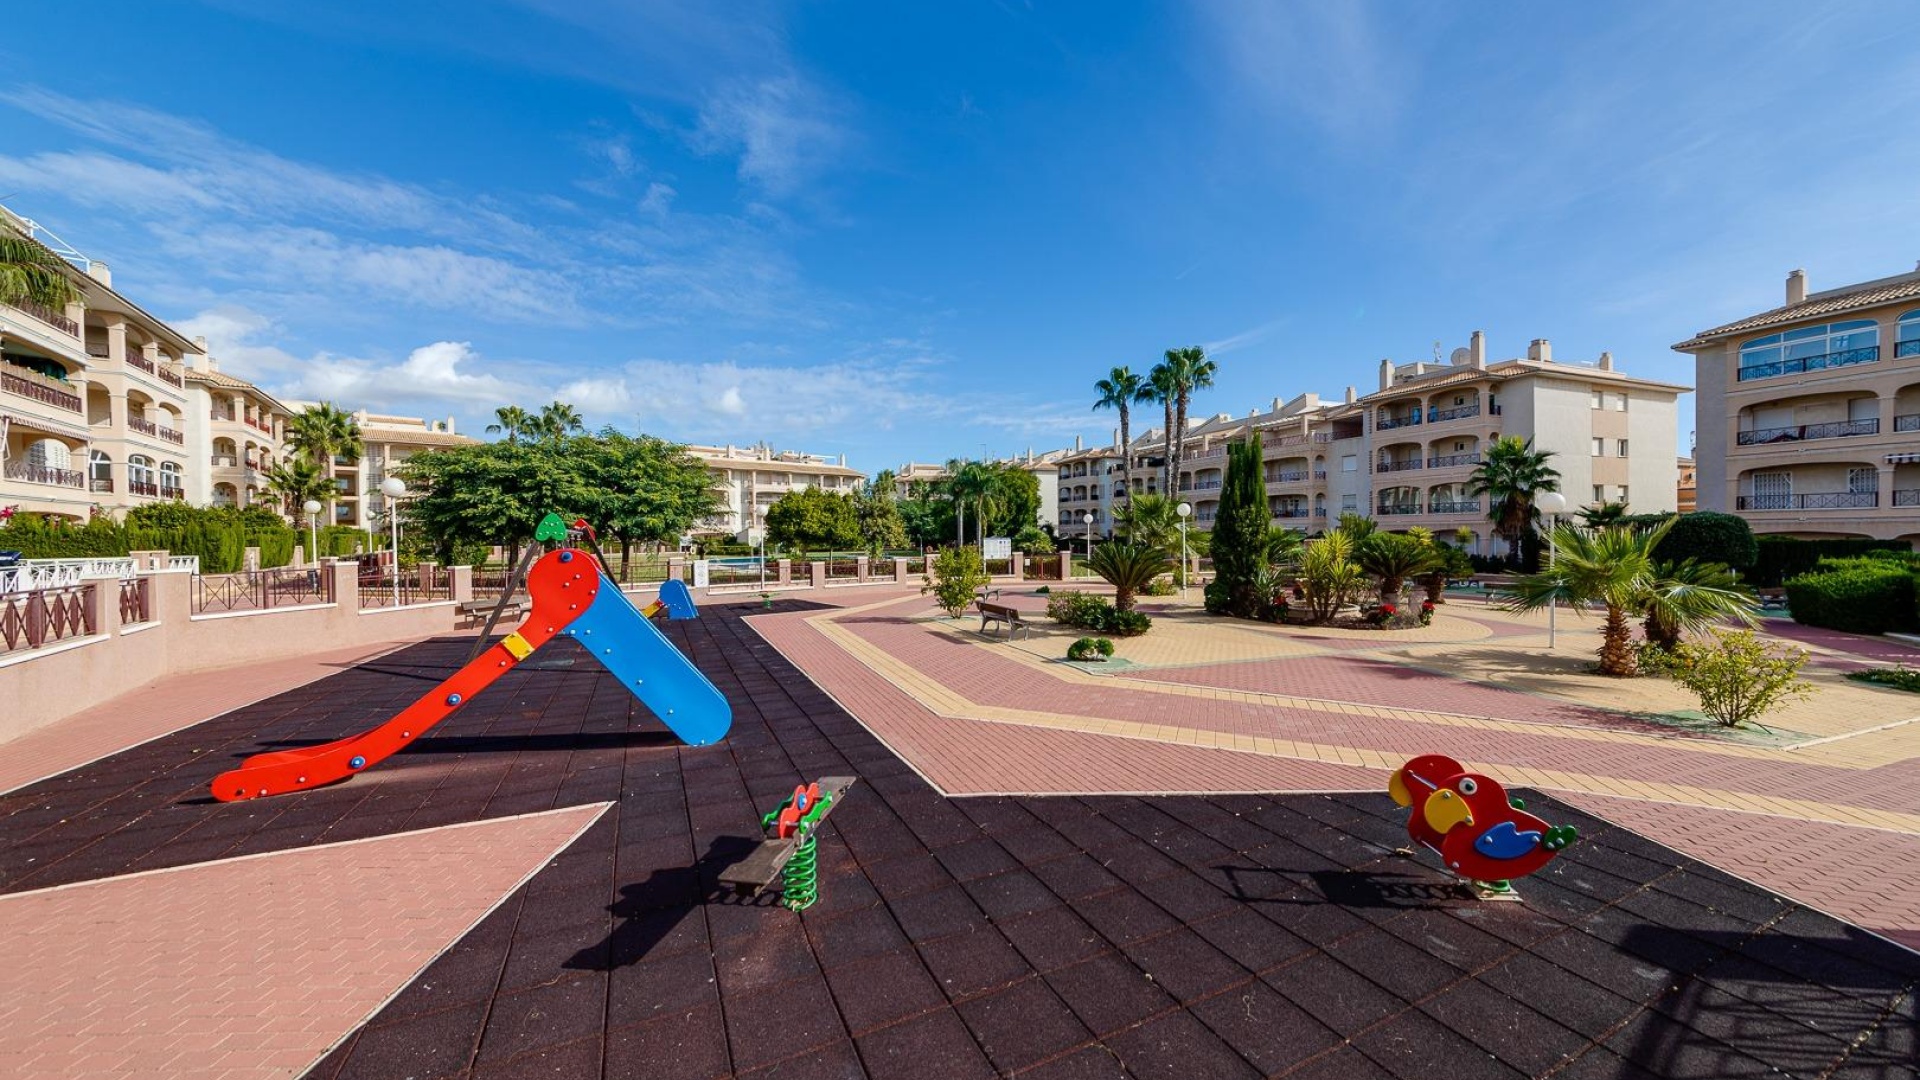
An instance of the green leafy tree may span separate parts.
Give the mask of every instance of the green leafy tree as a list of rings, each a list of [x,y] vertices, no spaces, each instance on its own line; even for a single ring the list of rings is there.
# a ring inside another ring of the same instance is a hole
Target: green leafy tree
[[[717,512],[719,503],[708,468],[683,447],[648,435],[630,437],[607,427],[593,437],[569,439],[559,448],[563,458],[578,469],[590,507],[585,515],[600,533],[619,542],[622,579],[628,577],[632,545],[676,543],[701,518]]]
[[[977,536],[984,536],[984,519],[987,514],[997,510],[998,489],[997,474],[987,463],[954,459],[948,462],[946,468],[945,491],[954,502],[958,517],[956,523],[956,544],[966,544],[965,525],[969,508],[972,510]]]
[[[1175,566],[1163,550],[1154,546],[1123,541],[1112,541],[1097,546],[1088,563],[1090,569],[1115,588],[1114,607],[1121,612],[1133,611],[1135,596],[1161,575],[1171,572]]]
[[[1560,474],[1546,463],[1554,452],[1534,450],[1532,441],[1515,436],[1505,436],[1489,444],[1481,462],[1473,471],[1467,491],[1475,497],[1489,496],[1489,518],[1498,533],[1508,539],[1511,559],[1517,564],[1521,558],[1521,539],[1531,528],[1538,515],[1534,501],[1536,494],[1558,490]]]
[[[485,431],[490,434],[502,433],[506,442],[518,442],[522,436],[534,431],[538,419],[520,406],[508,405],[495,409],[495,422],[487,425]]]
[[[1195,390],[1211,388],[1218,371],[1217,364],[1206,357],[1204,349],[1200,345],[1166,350],[1164,363],[1174,393],[1173,432],[1178,434],[1169,441],[1170,459],[1170,476],[1177,480],[1185,456],[1184,437],[1191,398]],[[1174,485],[1170,482],[1165,492],[1170,495],[1175,493]]]
[[[853,496],[857,528],[864,547],[870,555],[877,556],[886,551],[900,549],[908,544],[907,528],[897,505],[894,477],[892,471],[882,471],[856,491]]]
[[[1037,523],[1041,504],[1039,479],[1036,474],[1013,463],[994,463],[987,466],[991,474],[992,501],[983,520],[987,530],[983,535],[1011,537],[1024,528]]]
[[[1721,724],[1732,728],[1749,723],[1787,701],[1807,698],[1814,691],[1797,677],[1808,653],[1790,646],[1764,643],[1749,631],[1714,632],[1709,641],[1685,643],[1678,648],[1672,668],[1673,678],[1698,696],[1702,711]]]
[[[1608,676],[1625,677],[1636,675],[1639,657],[1633,646],[1629,619],[1643,615],[1658,590],[1659,579],[1652,552],[1671,526],[1670,522],[1647,532],[1620,525],[1593,531],[1566,524],[1554,529],[1551,539],[1556,551],[1550,568],[1520,578],[1512,585],[1506,604],[1510,611],[1535,611],[1559,603],[1571,604],[1577,612],[1596,602],[1605,607],[1598,671]],[[1745,595],[1725,589],[1693,587],[1673,592],[1668,616],[1678,618],[1683,609],[1686,613],[1684,625],[1707,625],[1725,618],[1750,618],[1753,603]]]
[[[1247,440],[1228,444],[1226,470],[1211,538],[1211,553],[1216,577],[1206,588],[1205,600],[1208,611],[1244,618],[1256,617],[1272,597],[1262,594],[1261,574],[1269,567],[1270,517],[1262,476],[1261,443],[1257,433]]]
[[[422,529],[443,556],[450,557],[455,545],[484,543],[505,546],[515,551],[531,539],[542,516],[552,511],[567,519],[593,516],[600,505],[596,491],[580,460],[562,445],[500,442],[428,451],[412,455],[396,472],[416,495],[405,503],[408,530]]]
[[[1027,555],[1051,555],[1058,549],[1054,538],[1037,525],[1028,525],[1013,538],[1013,547]]]
[[[1148,400],[1144,395],[1149,391],[1146,380],[1123,365],[1112,368],[1107,378],[1096,381],[1095,386],[1098,397],[1093,407],[1096,411],[1109,408],[1117,410],[1120,424],[1122,463],[1122,481],[1130,494],[1133,490],[1131,480],[1131,447],[1130,420],[1131,404]]]
[[[9,227],[0,229],[0,303],[14,304],[29,303],[59,312],[80,299],[80,291],[71,276],[73,269],[50,249]]]
[[[1661,560],[1679,562],[1689,559],[1720,563],[1737,570],[1743,570],[1754,565],[1758,557],[1758,545],[1749,523],[1738,515],[1704,511],[1673,516],[1671,528],[1654,554]]]
[[[766,517],[767,536],[770,542],[787,546],[802,553],[818,550],[842,550],[856,547],[862,542],[852,495],[809,487],[787,492],[768,509]]]
[[[1374,532],[1356,546],[1355,558],[1362,570],[1376,578],[1380,601],[1401,605],[1406,581],[1431,572],[1444,564],[1442,558],[1430,539],[1406,533],[1388,533]]]
[[[957,506],[939,483],[921,480],[909,484],[907,497],[899,502],[896,509],[900,516],[909,542],[915,547],[929,547],[934,546],[955,535]]]
[[[951,617],[958,617],[974,599],[977,591],[991,581],[977,548],[962,545],[942,550],[933,559],[923,583],[922,594],[933,594],[938,605]]]

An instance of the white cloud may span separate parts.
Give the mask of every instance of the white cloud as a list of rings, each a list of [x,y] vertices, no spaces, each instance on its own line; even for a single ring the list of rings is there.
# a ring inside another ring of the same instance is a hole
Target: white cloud
[[[733,386],[724,390],[714,405],[715,410],[725,415],[736,416],[744,415],[746,411],[746,406],[739,387]]]
[[[1231,101],[1236,110],[1250,105],[1270,116],[1314,125],[1342,141],[1360,141],[1391,125],[1400,113],[1408,86],[1406,72],[1417,56],[1395,48],[1395,39],[1382,30],[1379,5],[1358,0],[1316,3],[1269,3],[1264,0],[1216,0],[1194,6],[1207,38],[1207,70],[1222,62],[1231,76]],[[1403,8],[1385,12],[1390,25],[1405,22]]]
[[[1205,343],[1203,347],[1208,354],[1214,356],[1229,353],[1259,342],[1267,337],[1275,330],[1284,325],[1287,320],[1283,316],[1221,339]]]
[[[656,181],[650,183],[637,208],[644,214],[655,217],[662,217],[669,212],[673,200],[677,193],[673,186]]]
[[[691,134],[691,143],[700,152],[738,154],[738,175],[775,195],[788,195],[845,155],[851,137],[839,118],[840,108],[819,89],[795,74],[732,82],[715,90],[701,106],[696,129]]]

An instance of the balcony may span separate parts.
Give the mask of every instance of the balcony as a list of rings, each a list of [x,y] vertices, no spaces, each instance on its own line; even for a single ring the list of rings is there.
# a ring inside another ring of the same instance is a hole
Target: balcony
[[[1380,431],[1412,426],[1419,426],[1422,422],[1422,413],[1415,412],[1399,417],[1387,417],[1376,419],[1375,430]]]
[[[169,367],[160,367],[157,374],[161,380],[177,388],[183,388],[184,380],[181,374]]]
[[[1303,471],[1293,471],[1272,474],[1266,477],[1265,484],[1281,484],[1302,482],[1306,480],[1308,474]]]
[[[24,461],[8,461],[5,468],[5,479],[29,483],[85,489],[85,474],[77,470],[53,468],[31,464]]]
[[[1419,457],[1398,461],[1381,461],[1376,464],[1375,471],[1379,473],[1387,473],[1417,470],[1423,468],[1423,462]]]
[[[1429,514],[1464,514],[1471,513],[1478,514],[1483,510],[1479,501],[1471,500],[1465,501],[1433,501],[1429,507]]]
[[[83,412],[82,399],[75,393],[60,388],[57,381],[27,370],[6,365],[5,370],[0,370],[0,389],[51,406],[79,414]]]
[[[1749,495],[1737,496],[1736,509],[1757,511],[1780,510],[1812,510],[1873,508],[1879,505],[1878,492],[1832,492],[1828,493]]]
[[[1896,507],[1909,507],[1920,506],[1920,489],[1897,489],[1892,492],[1892,505]]]
[[[1746,446],[1878,434],[1880,428],[1879,419],[1870,419],[1750,430],[1737,433],[1736,445]]]
[[[125,358],[128,365],[152,375],[157,375],[158,370],[154,362],[148,359],[144,355],[137,353],[128,353]]]
[[[1406,503],[1379,505],[1375,513],[1379,516],[1392,516],[1413,515],[1422,513],[1418,502]]]
[[[1894,419],[1894,431],[1899,432],[1907,432],[1920,431],[1920,414],[1897,415]]]
[[[184,445],[184,433],[172,428],[163,427],[139,417],[129,417],[127,423],[129,430],[150,437],[162,439],[178,445]]]
[[[1786,374],[1807,372],[1874,362],[1881,358],[1878,345],[1806,357],[1794,358],[1743,367],[1737,372],[1737,382],[1780,376]]]
[[[150,481],[134,480],[129,482],[129,492],[135,496],[156,497],[161,493],[158,485]]]
[[[115,489],[113,480],[109,477],[95,477],[89,483],[89,490],[93,493],[111,494]]]
[[[1200,491],[1217,490],[1221,488],[1223,482],[1219,480],[1207,480],[1205,481],[1183,483],[1180,487],[1180,491],[1184,492],[1191,491]]]
[[[1920,356],[1920,339],[1897,342],[1894,354],[1896,358],[1915,356]]]
[[[79,323],[53,310],[34,303],[23,301],[7,305],[73,337],[79,337],[81,330]]]
[[[1428,423],[1441,423],[1479,416],[1481,412],[1478,402],[1474,404],[1459,406],[1446,409],[1430,409],[1427,415]]]
[[[1305,518],[1315,516],[1314,512],[1305,506],[1295,506],[1272,511],[1272,517],[1279,519]],[[1324,511],[1320,511],[1321,515],[1324,515]]]
[[[1479,464],[1481,460],[1481,455],[1476,452],[1432,457],[1427,459],[1427,468],[1435,469]]]

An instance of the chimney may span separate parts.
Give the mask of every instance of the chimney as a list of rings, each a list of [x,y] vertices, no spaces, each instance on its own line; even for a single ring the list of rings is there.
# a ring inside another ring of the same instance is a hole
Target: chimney
[[[1076,434],[1075,439],[1074,448],[1077,453],[1083,449],[1082,437]]]
[[[112,288],[112,277],[111,270],[108,264],[98,261],[90,261],[86,273],[101,285]]]
[[[1799,304],[1805,301],[1807,294],[1807,282],[1806,275],[1803,269],[1795,269],[1788,276],[1786,280],[1786,305],[1793,305]]]
[[[1344,403],[1350,405],[1356,403],[1357,399],[1356,391],[1353,386],[1346,386],[1344,394]]]
[[[1272,404],[1271,408],[1273,412],[1277,413],[1282,409],[1283,405],[1282,399],[1278,397],[1272,398]]]
[[[1486,365],[1486,343],[1484,331],[1476,329],[1471,336],[1469,348],[1470,354],[1469,365],[1476,369],[1484,369]]]
[[[449,434],[456,434],[455,423],[455,418],[450,414],[445,421],[444,431]]]
[[[1384,358],[1380,361],[1379,370],[1379,389],[1384,390],[1390,388],[1393,382],[1393,365],[1390,359]]]
[[[1545,363],[1552,363],[1551,345],[1547,338],[1532,339],[1528,352],[1528,359]]]
[[[837,463],[841,467],[846,467],[846,457],[844,453],[838,455]]]
[[[1613,359],[1612,355],[1610,351],[1603,351],[1600,355],[1597,365],[1599,370],[1608,371],[1614,370]]]

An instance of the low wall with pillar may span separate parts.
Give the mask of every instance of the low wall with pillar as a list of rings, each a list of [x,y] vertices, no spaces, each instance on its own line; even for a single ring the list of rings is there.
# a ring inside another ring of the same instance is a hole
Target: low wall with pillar
[[[356,565],[349,562],[326,562],[320,570],[329,576],[332,600],[328,602],[194,615],[192,611],[194,574],[175,572],[143,573],[136,579],[147,591],[145,621],[121,625],[120,582],[109,578],[88,582],[92,633],[21,652],[0,654],[0,743],[168,676],[296,657],[345,648],[420,640],[456,630],[456,604],[471,598],[471,568],[451,567],[452,599],[399,607],[361,609]]]

